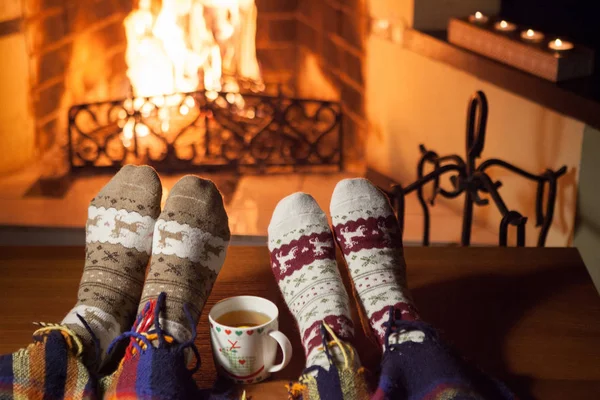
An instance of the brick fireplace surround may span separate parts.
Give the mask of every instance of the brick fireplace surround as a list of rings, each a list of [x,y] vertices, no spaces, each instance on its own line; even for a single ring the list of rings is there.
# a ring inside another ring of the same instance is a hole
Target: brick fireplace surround
[[[33,116],[35,120],[37,148],[41,155],[56,147],[63,148],[66,140],[67,110],[71,105],[127,97],[130,91],[125,62],[126,38],[122,21],[132,9],[135,0],[23,0],[23,18],[21,22],[28,45]],[[315,91],[298,93],[297,87],[305,86],[300,80],[312,78],[301,72],[306,57],[314,57],[322,74],[333,88],[333,93],[326,93],[327,100],[340,100],[343,105],[346,160],[359,161],[363,160],[363,147],[367,126],[365,118],[363,70],[367,19],[364,3],[360,0],[351,1],[329,0],[256,0],[258,11],[256,43],[257,55],[265,82],[269,83],[271,88],[282,87],[285,94],[316,98],[321,98],[325,94]],[[51,173],[60,174],[63,168],[53,167]]]

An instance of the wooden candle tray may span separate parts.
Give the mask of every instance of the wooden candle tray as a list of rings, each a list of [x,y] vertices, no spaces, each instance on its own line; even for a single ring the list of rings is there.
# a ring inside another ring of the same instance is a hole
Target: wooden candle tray
[[[556,37],[547,35],[542,41],[536,43],[527,42],[520,37],[521,31],[528,29],[517,26],[517,29],[511,32],[503,32],[494,30],[494,23],[498,21],[491,18],[484,24],[469,23],[468,18],[453,18],[449,21],[448,32],[448,41],[456,45],[548,80],[556,82],[589,75],[593,73],[594,51],[576,43],[572,50],[558,52],[548,48],[548,43]]]

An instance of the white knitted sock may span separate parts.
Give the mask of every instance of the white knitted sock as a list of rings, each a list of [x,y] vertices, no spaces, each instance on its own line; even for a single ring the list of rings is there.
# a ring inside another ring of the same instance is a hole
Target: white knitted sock
[[[321,325],[325,321],[341,339],[347,340],[352,338],[354,329],[350,314],[347,295],[338,270],[335,257],[335,248],[331,231],[326,216],[312,197],[304,193],[295,193],[281,200],[275,209],[268,230],[268,245],[270,253],[273,273],[287,304],[298,323],[303,344],[307,358],[307,366],[318,365],[328,368],[327,358],[322,350]]]
[[[330,207],[335,235],[349,268],[357,293],[370,321],[371,327],[382,345],[385,341],[385,330],[382,324],[388,320],[391,307],[398,309],[403,319],[418,319],[417,312],[414,308],[406,285],[405,264],[399,226],[391,207],[385,195],[365,179],[345,179],[338,183],[332,196]]]

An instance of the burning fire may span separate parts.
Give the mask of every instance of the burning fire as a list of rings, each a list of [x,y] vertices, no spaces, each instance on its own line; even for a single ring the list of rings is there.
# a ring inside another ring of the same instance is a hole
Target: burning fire
[[[184,100],[182,94],[202,89],[206,90],[206,97],[211,100],[217,99],[217,92],[229,92],[227,100],[241,108],[244,99],[239,95],[239,78],[262,85],[255,47],[257,9],[253,0],[161,0],[139,0],[138,8],[133,10],[124,21],[127,39],[126,63],[128,67],[127,74],[133,89],[134,98],[125,108],[149,114],[156,105],[163,132],[169,128],[169,112],[167,108],[176,105],[181,116],[187,114],[194,105],[194,99],[188,96]],[[135,135],[142,137],[149,133],[148,126],[127,118],[122,123],[124,143],[127,147]],[[151,103],[145,102],[144,97],[153,99]]]

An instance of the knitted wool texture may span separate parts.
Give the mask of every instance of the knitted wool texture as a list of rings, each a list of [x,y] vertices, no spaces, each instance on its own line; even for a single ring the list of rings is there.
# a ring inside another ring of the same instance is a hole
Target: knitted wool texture
[[[317,349],[322,343],[320,331],[323,320],[343,339],[348,340],[352,338],[354,329],[349,310],[348,297],[337,268],[333,238],[325,215],[311,196],[304,193],[295,193],[281,200],[275,208],[268,230],[269,237],[268,242],[273,273],[288,306],[298,324],[302,341],[307,358],[307,367],[316,364],[329,365],[322,350]]]
[[[367,314],[372,330],[383,347],[385,332],[383,324],[387,319],[389,305],[401,310],[402,318],[412,320],[418,318],[406,285],[406,266],[404,261],[400,230],[390,205],[385,195],[365,179],[344,179],[337,184],[332,197],[330,206],[335,236],[346,261],[361,303]]]
[[[320,327],[320,338],[322,342],[321,346],[329,362],[327,369],[317,364],[307,368],[297,382],[291,384],[288,388],[290,398],[306,400],[367,400],[369,396],[364,370],[361,366],[354,348],[338,338],[333,329],[323,322]]]
[[[108,400],[141,399],[147,400],[178,399],[198,399],[199,391],[192,376],[199,366],[199,358],[196,367],[189,369],[186,362],[185,349],[194,347],[193,342],[195,335],[195,325],[189,327],[193,337],[190,342],[178,343],[165,331],[160,327],[159,316],[164,310],[166,294],[162,292],[157,299],[151,300],[144,305],[143,311],[139,315],[131,331],[123,334],[115,343],[121,340],[131,340],[126,352],[117,370],[111,375],[102,379],[101,384],[104,399]],[[193,323],[191,314],[187,323]]]
[[[381,373],[377,388],[371,400],[416,399],[512,400],[516,397],[501,383],[490,377],[466,361],[441,341],[435,329],[423,322],[401,320],[400,310],[390,307],[387,314],[388,318],[385,350],[381,365]],[[396,340],[390,340],[393,334]]]
[[[230,237],[227,217],[220,192],[211,181],[192,176],[185,176],[175,184],[169,194],[162,212],[155,226],[152,248],[152,257],[138,312],[142,312],[144,305],[150,300],[156,299],[161,292],[167,293],[165,309],[161,316],[163,325],[180,343],[190,340],[191,333],[187,319],[183,311],[185,303],[189,306],[193,319],[196,323],[225,259]]]
[[[29,346],[14,353],[0,357],[0,399],[42,399],[93,400],[98,398],[96,381],[90,374],[81,360],[80,355],[83,348],[81,342],[74,332],[65,327],[54,325],[34,332],[34,341]]]
[[[78,316],[82,316],[92,329],[98,339],[103,356],[109,343],[133,324],[140,298],[146,269],[152,245],[152,234],[156,218],[159,214],[162,189],[158,176],[152,168],[145,166],[139,167],[128,165],[120,170],[101,190],[89,205],[86,229],[86,259],[75,307],[64,318],[63,323],[78,334],[84,342],[86,353],[85,361],[91,369],[95,369],[101,366],[92,364],[96,358],[92,337]]]

